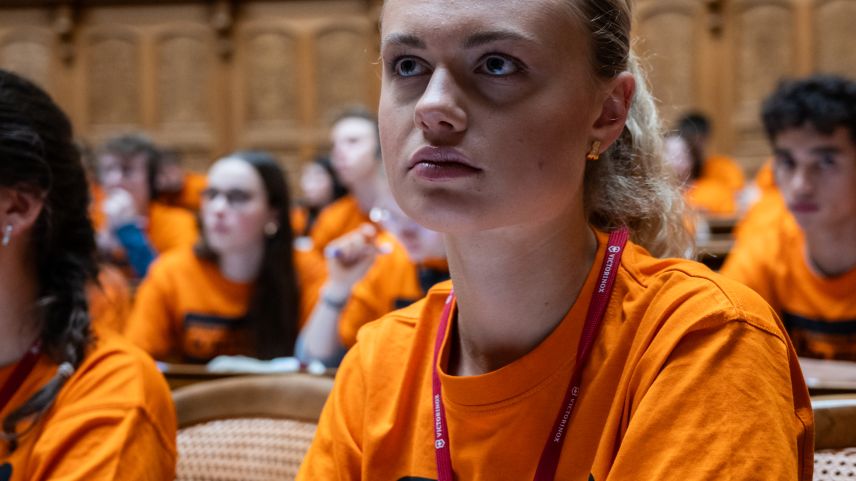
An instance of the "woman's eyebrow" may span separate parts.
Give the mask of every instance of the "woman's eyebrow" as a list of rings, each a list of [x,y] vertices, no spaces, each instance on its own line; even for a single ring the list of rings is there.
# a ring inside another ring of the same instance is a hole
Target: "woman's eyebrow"
[[[510,40],[534,42],[534,39],[517,32],[509,30],[493,30],[491,31],[479,32],[471,35],[466,39],[463,45],[464,48],[475,48],[495,41]]]
[[[393,33],[388,35],[382,40],[381,45],[382,48],[388,45],[406,46],[414,48],[425,49],[425,43],[420,39],[414,35],[399,33]]]

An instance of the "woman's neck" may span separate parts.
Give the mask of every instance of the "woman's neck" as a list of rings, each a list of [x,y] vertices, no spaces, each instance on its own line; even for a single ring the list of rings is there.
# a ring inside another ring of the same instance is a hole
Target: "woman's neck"
[[[558,228],[555,223],[485,232],[463,237],[451,235],[446,237],[449,262],[457,298],[458,316],[450,353],[449,372],[456,375],[473,375],[493,371],[518,359],[532,350],[553,331],[573,305],[587,277],[597,250],[597,239],[584,220],[570,228],[566,219]]]
[[[806,248],[808,258],[813,268],[825,277],[835,277],[846,273],[856,268],[856,219],[855,221],[839,225],[834,231],[826,229],[822,231],[817,229],[805,230]]]
[[[221,253],[218,258],[218,264],[221,272],[225,278],[233,282],[245,283],[254,281],[258,275],[264,255],[264,239],[259,244],[259,245],[233,252],[225,253]]]
[[[17,362],[24,354],[39,334],[39,325],[37,313],[35,308],[38,292],[38,287],[34,276],[22,262],[17,261],[20,257],[14,254],[0,258],[0,317],[0,367]]]

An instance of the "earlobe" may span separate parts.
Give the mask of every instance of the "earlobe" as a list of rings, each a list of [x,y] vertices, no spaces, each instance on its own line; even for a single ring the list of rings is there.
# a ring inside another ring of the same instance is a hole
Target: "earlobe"
[[[624,72],[609,82],[609,88],[602,104],[600,114],[593,125],[592,137],[601,141],[601,150],[606,150],[621,135],[628,117],[635,89],[635,78],[628,72]]]

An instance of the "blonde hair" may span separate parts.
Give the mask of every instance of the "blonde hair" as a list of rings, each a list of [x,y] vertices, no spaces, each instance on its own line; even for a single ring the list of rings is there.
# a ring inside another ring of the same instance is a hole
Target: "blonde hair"
[[[591,55],[594,74],[600,79],[611,79],[623,72],[628,71],[636,78],[636,88],[625,127],[618,140],[596,161],[587,162],[584,184],[584,200],[589,222],[597,228],[608,231],[627,225],[632,239],[658,257],[690,255],[693,250],[693,240],[685,225],[686,206],[676,181],[667,169],[662,157],[662,128],[646,78],[630,45],[631,8],[629,0],[568,0],[568,6],[590,31],[592,44]]]

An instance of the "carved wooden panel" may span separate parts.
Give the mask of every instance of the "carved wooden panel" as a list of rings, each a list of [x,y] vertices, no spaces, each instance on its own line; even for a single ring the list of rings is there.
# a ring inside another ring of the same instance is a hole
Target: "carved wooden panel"
[[[854,31],[854,22],[856,22],[856,0],[833,0],[828,1],[817,2],[814,18],[814,33],[816,41],[814,47],[815,66],[818,71],[845,75],[856,79],[856,53]]]
[[[760,109],[762,101],[775,87],[781,78],[793,75],[796,70],[795,59],[795,39],[796,21],[793,3],[787,0],[759,2],[745,0],[734,5],[734,19],[735,41],[732,52],[733,62],[734,95],[731,122],[735,142],[732,146],[732,152],[745,160],[745,165],[751,170],[760,165],[769,154],[769,148],[760,123]]]
[[[0,67],[17,73],[37,83],[49,92],[53,91],[53,83],[51,79],[52,62],[54,46],[53,37],[48,29],[41,29],[30,27],[24,27],[13,29],[0,36]]]
[[[239,53],[244,57],[245,69],[240,74],[243,80],[243,93],[245,100],[242,113],[250,127],[274,123],[282,127],[296,127],[298,123],[299,94],[297,72],[300,67],[298,60],[298,43],[294,34],[283,29],[274,29],[270,28],[248,33],[244,43],[245,47]]]
[[[131,128],[142,124],[140,104],[141,100],[140,43],[138,36],[131,28],[116,28],[101,29],[88,33],[86,45],[87,58],[85,87],[89,123],[95,130],[104,129]]]
[[[213,50],[213,38],[204,31],[192,34],[185,29],[183,33],[171,32],[162,36],[157,42],[156,49],[158,58],[157,67],[158,123],[165,127],[170,125],[203,127],[211,121],[211,89],[215,76],[214,70],[216,59]]]
[[[640,38],[638,49],[648,74],[653,93],[657,99],[661,116],[667,126],[672,126],[678,116],[697,105],[697,82],[695,68],[699,48],[698,35],[698,3],[693,1],[665,1],[662,0],[641,5],[637,17],[637,34]]]
[[[369,88],[367,84],[372,60],[368,56],[368,46],[366,29],[359,30],[352,25],[331,26],[319,32],[315,40],[316,79],[318,102],[318,114],[319,127],[328,127],[335,117],[346,106],[360,105],[375,108],[367,105]]]

